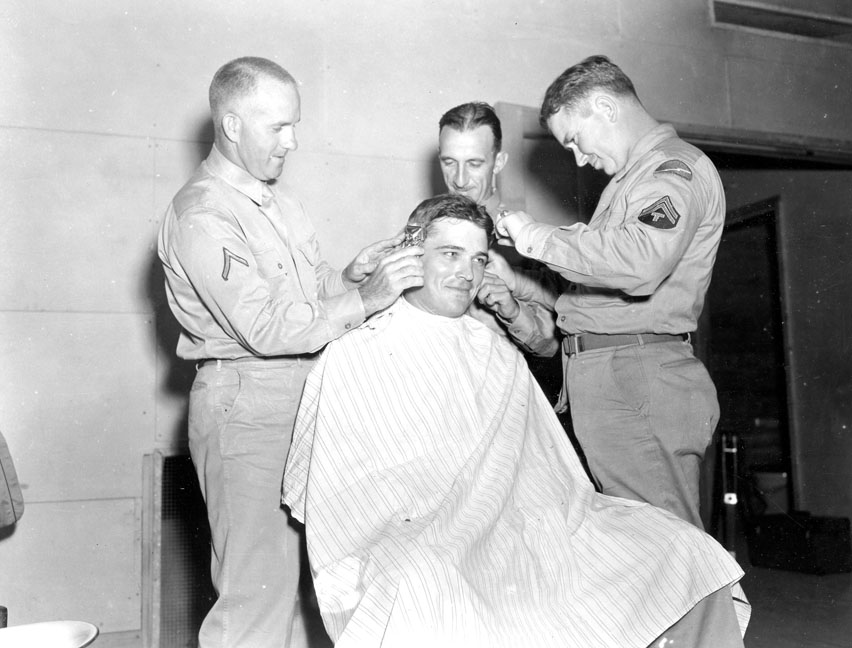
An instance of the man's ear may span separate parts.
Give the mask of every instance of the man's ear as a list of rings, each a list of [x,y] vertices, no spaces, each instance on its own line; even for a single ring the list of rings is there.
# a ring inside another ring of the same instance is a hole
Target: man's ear
[[[601,93],[595,96],[593,103],[594,109],[603,115],[607,121],[613,123],[618,120],[619,112],[619,106],[617,101],[611,96],[607,94]]]
[[[236,142],[239,140],[242,123],[238,115],[228,112],[222,118],[222,130],[226,138],[232,142]]]
[[[508,161],[509,156],[507,152],[501,151],[496,154],[495,159],[495,163],[493,171],[495,175],[500,173],[505,166]]]

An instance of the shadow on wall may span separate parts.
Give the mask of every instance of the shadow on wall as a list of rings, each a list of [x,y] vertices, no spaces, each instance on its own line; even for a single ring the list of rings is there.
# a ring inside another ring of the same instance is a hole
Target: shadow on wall
[[[195,375],[194,363],[182,360],[176,356],[175,351],[181,328],[171,311],[167,301],[164,283],[165,279],[163,268],[155,251],[150,257],[146,280],[148,299],[154,314],[155,332],[158,348],[163,352],[169,367],[162,385],[167,394],[187,395]]]
[[[204,116],[200,121],[196,129],[193,140],[196,145],[197,161],[199,165],[208,155],[214,139],[214,130],[212,121],[209,116]]]
[[[443,179],[443,175],[441,171],[439,159],[437,151],[434,148],[430,150],[430,157],[431,163],[429,167],[429,185],[431,188],[431,196],[447,193],[448,189]]]
[[[156,343],[160,354],[167,364],[163,382],[160,387],[166,394],[187,397],[196,374],[194,363],[180,359],[176,354],[176,347],[181,328],[171,311],[167,300],[164,283],[165,275],[157,253],[155,240],[154,251],[150,256],[145,278],[146,294],[154,319]],[[197,167],[208,155],[214,138],[213,125],[208,116],[201,119],[190,140],[195,146],[195,159],[193,168]],[[174,439],[181,444],[186,444],[187,434],[188,398],[183,413],[169,438]],[[162,219],[163,214],[157,214],[158,218]]]
[[[548,221],[561,225],[570,225],[578,221],[588,223],[594,211],[601,193],[603,189],[609,181],[609,176],[588,166],[577,167],[572,154],[564,149],[551,137],[526,140],[523,160],[514,160],[515,164],[522,165],[520,171],[524,177],[524,183],[528,206],[540,203],[548,212]]]

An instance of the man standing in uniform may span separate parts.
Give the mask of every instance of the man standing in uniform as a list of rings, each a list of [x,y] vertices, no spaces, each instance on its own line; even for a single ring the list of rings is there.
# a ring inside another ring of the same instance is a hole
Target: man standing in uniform
[[[455,107],[446,112],[439,121],[439,164],[449,194],[466,196],[485,208],[492,220],[496,218],[502,207],[497,185],[497,176],[508,162],[508,154],[502,150],[502,130],[500,120],[491,106],[483,102],[469,102]],[[508,264],[498,250],[489,250],[490,262],[477,298],[470,306],[468,313],[493,330],[504,335],[508,332],[519,346],[534,355],[553,356],[558,349],[552,313],[534,300],[518,301],[499,276],[500,269]]]
[[[341,272],[330,268],[321,257],[315,233],[299,201],[275,187],[287,154],[297,148],[295,128],[300,119],[300,98],[294,78],[275,62],[249,56],[226,63],[214,76],[208,93],[216,137],[210,155],[172,200],[160,231],[159,254],[164,267],[169,305],[182,327],[177,349],[178,356],[199,363],[190,398],[189,445],[207,507],[212,539],[212,578],[219,596],[198,633],[200,647],[249,646],[257,648],[306,644],[303,630],[294,627],[300,570],[299,535],[280,506],[281,479],[301,391],[315,352],[393,301],[407,288],[422,285],[421,247],[392,250],[402,236],[367,247]]]
[[[724,222],[725,206],[722,184],[712,163],[702,152],[678,138],[672,126],[654,121],[640,102],[630,79],[605,56],[593,56],[566,70],[547,89],[539,119],[563,147],[574,152],[578,166],[588,164],[612,176],[588,225],[557,227],[539,223],[523,212],[509,212],[497,220],[498,233],[511,239],[519,253],[545,263],[569,282],[554,304],[558,326],[564,333],[565,386],[576,436],[587,457],[591,471],[603,493],[649,502],[702,527],[699,511],[699,467],[719,417],[715,388],[703,364],[694,356],[688,335],[695,330],[709,283]],[[509,276],[506,283],[517,291],[516,278]]]

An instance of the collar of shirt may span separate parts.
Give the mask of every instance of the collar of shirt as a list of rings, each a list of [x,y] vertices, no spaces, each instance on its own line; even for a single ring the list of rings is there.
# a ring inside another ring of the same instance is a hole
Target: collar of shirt
[[[645,154],[659,144],[660,142],[678,136],[672,124],[660,124],[648,132],[634,144],[624,168],[615,177],[615,182],[620,182],[630,170],[636,162],[642,158]]]
[[[492,217],[492,221],[495,218],[500,210],[501,200],[500,196],[498,191],[495,191],[482,205],[486,210],[488,214]]]
[[[214,144],[206,161],[209,171],[220,178],[235,189],[245,195],[258,205],[262,205],[265,193],[270,191],[267,183],[261,181],[251,175],[246,171],[227,159]]]

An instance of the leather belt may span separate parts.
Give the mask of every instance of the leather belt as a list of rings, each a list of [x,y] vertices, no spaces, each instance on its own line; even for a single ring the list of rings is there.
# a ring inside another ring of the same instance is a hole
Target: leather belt
[[[563,341],[563,349],[568,356],[572,356],[582,352],[605,348],[619,346],[643,345],[647,344],[669,342],[682,342],[690,340],[690,334],[656,334],[652,333],[634,334],[589,334],[567,335]]]
[[[238,358],[225,359],[207,358],[196,361],[196,371],[207,365],[215,363],[220,368],[223,364],[248,365],[261,365],[265,363],[269,363],[273,365],[289,364],[298,365],[305,361],[317,359],[319,353],[313,353],[289,356],[275,356],[271,357],[255,356],[250,356]]]

